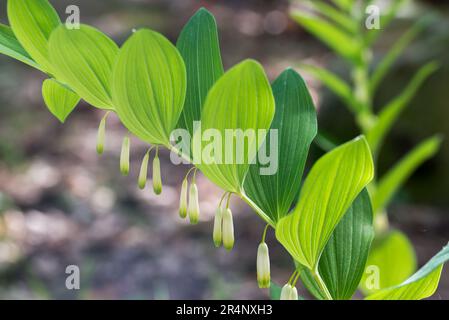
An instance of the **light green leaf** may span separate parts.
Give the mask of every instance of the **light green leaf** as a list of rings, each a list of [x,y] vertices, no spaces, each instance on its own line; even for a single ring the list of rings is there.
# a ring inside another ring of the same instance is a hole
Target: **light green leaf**
[[[374,172],[373,159],[367,142],[364,137],[359,137],[331,151],[318,160],[313,167],[302,188],[298,204],[292,214],[281,219],[278,223],[276,229],[276,237],[292,256],[300,263],[316,273],[320,256],[334,229],[357,196],[373,178]]]
[[[367,297],[366,300],[420,300],[429,297],[434,294],[437,288],[444,263],[449,260],[449,246],[446,246],[413,275],[401,284],[396,286],[384,289]]]
[[[251,162],[252,162],[265,138],[265,134],[260,134],[260,129],[269,130],[275,111],[275,103],[271,87],[262,66],[254,60],[245,60],[232,68],[221,77],[209,92],[203,110],[201,119],[202,131],[196,130],[194,139],[197,135],[205,132],[218,133],[218,137],[214,136],[208,141],[202,141],[203,151],[221,137],[222,143],[218,143],[218,149],[207,154],[203,152],[208,157],[202,160],[198,167],[210,180],[225,190],[237,193],[243,192],[242,187]],[[198,144],[194,142],[194,162],[199,163],[198,158],[201,154]],[[207,129],[217,130],[213,131]]]
[[[275,116],[271,125],[271,130],[278,130],[273,140],[278,143],[273,147],[277,148],[278,159],[274,159],[277,163],[261,164],[259,160],[256,165],[251,165],[244,187],[246,194],[275,222],[287,214],[299,192],[304,168],[310,146],[317,132],[317,124],[315,108],[306,84],[299,74],[292,69],[286,69],[276,80],[272,86],[276,104]],[[262,146],[261,152],[265,154],[266,150],[271,150],[271,132],[266,137],[266,145]],[[274,173],[270,175],[262,174],[270,164]]]
[[[43,83],[42,92],[45,103],[52,114],[56,117],[63,123],[79,102],[80,98],[77,94],[55,80],[53,79],[46,79]]]
[[[183,29],[177,42],[177,47],[186,64],[187,74],[187,91],[185,103],[181,117],[178,126],[189,130],[190,134],[193,134],[193,122],[201,120],[201,111],[208,93],[210,89],[224,72],[221,58],[217,27],[215,19],[211,13],[202,7],[189,21]]]
[[[302,64],[301,67],[302,68],[324,84],[324,85],[342,100],[348,107],[352,111],[356,113],[361,109],[353,93],[352,89],[347,82],[342,79],[337,75],[323,68],[317,67],[310,65],[306,65]]]
[[[93,106],[104,109],[114,109],[111,94],[112,69],[118,52],[118,47],[113,41],[100,31],[92,27],[85,25],[81,25],[79,29],[69,29],[62,25],[52,33],[49,42],[49,48],[50,58],[53,65],[56,78],[60,81],[68,85],[83,99]]]
[[[49,58],[48,47],[48,41],[52,32],[61,24],[60,18],[55,10],[47,0],[8,0],[7,7],[9,21],[12,29],[16,37],[24,49],[41,68],[41,69],[53,74],[53,69],[51,61]]]
[[[371,79],[370,84],[370,91],[374,93],[389,71],[394,63],[406,48],[413,40],[424,28],[427,24],[427,18],[419,20],[403,35],[398,39],[389,51],[381,61],[376,67]]]
[[[327,244],[320,258],[319,265],[319,272],[329,292],[334,300],[347,300],[351,298],[356,291],[362,277],[370,249],[371,243],[374,237],[373,218],[373,214],[369,195],[365,188],[359,195],[338,224]],[[301,275],[301,279],[308,278],[304,283],[308,283],[314,280],[309,270],[304,269]],[[318,286],[313,286],[311,292]],[[321,294],[317,298],[324,298]]]
[[[133,34],[122,47],[118,56],[114,71],[113,82],[113,96],[117,113],[124,125],[133,133],[148,143],[166,145],[170,145],[170,135],[178,122],[185,101],[186,91],[186,70],[185,65],[180,54],[174,45],[162,35],[149,29],[141,29]]]
[[[434,136],[424,141],[417,146],[381,178],[373,194],[373,207],[376,212],[384,209],[388,205],[392,198],[405,182],[421,164],[436,154],[441,144],[442,140],[441,136]]]
[[[37,69],[40,70],[39,66],[29,55],[21,45],[16,38],[10,27],[6,26],[7,25],[0,24],[0,53],[16,59]]]
[[[359,62],[361,58],[361,46],[352,36],[340,30],[334,25],[318,17],[296,10],[291,13],[292,18],[307,30],[318,38],[324,43],[341,56],[352,62]]]
[[[366,295],[371,294],[385,288],[397,285],[404,281],[416,271],[416,256],[412,245],[406,236],[401,232],[396,230],[390,232],[375,239],[370,253],[368,259],[363,277],[360,283],[360,288]]]
[[[374,153],[377,153],[379,147],[398,117],[404,109],[413,98],[418,90],[426,79],[438,69],[438,64],[434,62],[430,62],[423,66],[419,70],[401,94],[393,100],[383,109],[379,115],[375,125],[367,132],[367,139]]]

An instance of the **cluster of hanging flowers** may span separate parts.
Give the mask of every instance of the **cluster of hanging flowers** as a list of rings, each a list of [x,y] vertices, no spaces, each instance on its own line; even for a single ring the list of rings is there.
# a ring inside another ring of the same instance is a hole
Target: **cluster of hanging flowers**
[[[233,216],[230,206],[231,192],[225,192],[220,201],[214,217],[213,234],[213,243],[217,248],[222,246],[229,251],[233,249],[235,241],[234,232]],[[188,217],[191,224],[196,224],[199,222],[200,212],[198,192],[196,181],[197,168],[193,167],[187,173],[183,181],[180,194],[179,215],[183,220]],[[158,196],[162,191],[162,184],[159,154],[159,146],[153,146],[146,152],[142,161],[138,178],[138,188],[144,189],[147,183],[148,169],[151,152],[155,149],[155,154],[152,165],[153,181],[153,190]],[[269,226],[268,224],[264,230],[261,242],[259,245],[257,253],[257,280],[259,288],[269,288],[271,283],[269,250],[265,241],[267,230]],[[130,173],[130,139],[128,133],[123,139],[120,157],[120,171],[125,177]],[[298,296],[297,291],[293,284],[297,281],[296,271],[287,284],[282,288],[281,297],[282,300],[295,300]],[[110,112],[107,112],[101,120],[98,130],[97,139],[97,150],[98,154],[102,154],[104,150],[106,131],[106,121]],[[190,185],[189,184],[189,178],[193,172]]]
[[[198,189],[196,183],[196,178],[197,168],[191,168],[186,175],[183,181],[182,186],[180,197],[180,201],[179,212],[180,217],[184,219],[188,216],[191,224],[196,224],[199,222],[200,210],[199,206]],[[194,171],[192,181],[189,188],[188,180],[189,176],[192,171]]]
[[[231,195],[231,193],[225,193],[221,199],[215,215],[214,221],[213,234],[213,240],[214,244],[217,248],[223,245],[226,250],[230,251],[233,249],[235,241],[234,234],[234,230],[233,217],[232,212],[229,206]],[[228,194],[228,198],[225,207],[221,207],[224,199]]]
[[[153,149],[156,149],[152,164],[153,184],[153,190],[156,195],[160,195],[162,192],[162,183],[159,154],[159,146],[152,146],[146,153],[143,159],[138,178],[138,186],[140,189],[144,189],[147,183],[148,169],[150,154]],[[120,157],[120,172],[125,176],[129,175],[130,167],[130,139],[128,133],[123,139]],[[103,117],[99,125],[97,136],[97,153],[101,155],[104,151],[106,136],[106,121],[110,112],[108,111]]]

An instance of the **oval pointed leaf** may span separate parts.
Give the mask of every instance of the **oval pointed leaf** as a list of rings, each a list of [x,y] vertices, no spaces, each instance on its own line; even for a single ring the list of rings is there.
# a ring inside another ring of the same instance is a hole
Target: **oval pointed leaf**
[[[444,263],[449,260],[449,246],[446,246],[413,275],[401,284],[396,286],[384,289],[367,297],[366,300],[420,300],[429,297],[434,294],[437,288]]]
[[[7,25],[0,24],[0,53],[8,56],[20,61],[33,67],[40,70],[39,66],[29,55],[21,45],[16,38],[10,27],[6,26]]]
[[[183,111],[178,126],[189,130],[190,134],[193,134],[193,122],[201,119],[201,111],[205,101],[208,92],[215,83],[224,73],[220,50],[217,27],[215,19],[211,13],[202,7],[188,22],[182,31],[177,42],[177,47],[184,60],[187,71],[187,92]]]
[[[301,76],[292,69],[286,69],[276,80],[272,86],[276,104],[276,111],[270,130],[276,130],[275,139],[271,140],[273,132],[268,134],[266,140],[266,145],[263,145],[260,152],[269,155],[271,162],[262,164],[259,160],[257,164],[251,166],[244,186],[246,194],[275,222],[287,214],[293,202],[297,197],[300,187],[304,168],[310,146],[317,132],[317,122],[315,108],[307,87]],[[276,158],[266,150],[270,150],[271,142],[276,143],[277,153]],[[264,174],[264,171],[274,171],[272,175]]]
[[[148,143],[168,145],[171,132],[176,126],[183,108],[186,92],[186,70],[183,60],[175,46],[159,33],[146,29],[142,29],[132,35],[122,47],[117,58],[117,62],[114,70],[113,83],[114,102],[118,115],[126,127],[133,133]]]
[[[55,10],[47,0],[8,0],[8,7],[7,5],[8,16],[12,29],[16,37],[25,50],[42,69],[50,73],[53,73],[52,63],[50,62],[48,50],[48,41],[52,32],[61,24],[60,18]]]
[[[45,103],[52,114],[56,117],[63,123],[76,106],[80,100],[79,96],[75,93],[60,83],[53,79],[48,79],[44,81],[42,88],[42,92]]]
[[[118,47],[113,41],[100,31],[92,27],[85,25],[81,25],[79,29],[69,29],[62,25],[52,33],[49,43],[49,51],[55,74],[58,80],[70,86],[80,97],[93,106],[104,109],[113,109],[111,94],[112,69],[118,52]]]
[[[395,230],[375,240],[367,261],[365,271],[360,286],[361,290],[366,294],[371,294],[382,289],[398,285],[412,275],[416,270],[416,257],[414,249],[412,245],[406,236],[402,232]],[[372,283],[373,276],[378,276],[378,283]],[[372,272],[379,273],[376,275]]]
[[[338,300],[346,300],[351,298],[356,291],[364,270],[370,249],[371,243],[374,237],[373,218],[373,213],[368,192],[364,189],[360,194],[345,214],[335,229],[324,250],[319,262],[319,273],[333,299]],[[310,271],[304,268],[301,277],[306,285],[314,281]],[[318,286],[312,286],[311,291],[317,290]],[[319,292],[317,298],[323,299],[323,297]]]
[[[196,129],[195,136],[211,128],[222,138],[222,143],[218,143],[220,149],[209,159],[197,159],[202,154],[195,146],[195,137],[194,138],[194,162],[209,179],[225,190],[238,193],[242,193],[242,185],[250,165],[266,136],[260,134],[259,130],[269,130],[275,111],[275,103],[271,87],[261,65],[253,60],[245,60],[231,69],[223,75],[211,89],[206,100],[201,119],[202,131]],[[244,140],[243,149],[237,150],[236,141],[243,142],[242,134],[249,133]],[[242,133],[234,135],[231,141],[225,141],[226,131],[233,133]],[[202,141],[203,150],[210,143]],[[221,158],[216,154],[221,150]]]
[[[315,163],[302,188],[298,204],[292,214],[281,219],[278,223],[276,229],[276,237],[296,260],[313,271],[317,272],[319,258],[334,229],[357,196],[373,178],[374,170],[372,156],[367,142],[364,137],[359,137],[329,152]]]

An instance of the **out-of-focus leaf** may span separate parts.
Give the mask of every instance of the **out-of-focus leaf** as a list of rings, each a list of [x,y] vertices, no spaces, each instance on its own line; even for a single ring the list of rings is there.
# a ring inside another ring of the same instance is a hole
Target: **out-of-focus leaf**
[[[440,136],[434,136],[424,141],[417,146],[381,178],[375,191],[373,194],[373,207],[376,212],[384,209],[388,204],[397,191],[421,164],[430,158],[434,156],[439,149],[442,139]]]
[[[114,69],[113,92],[115,108],[122,122],[132,133],[149,143],[169,146],[171,132],[175,128],[180,116],[185,101],[186,91],[186,70],[185,65],[180,54],[174,45],[162,35],[149,29],[143,29],[134,33],[126,42],[121,49]]]
[[[234,131],[231,141],[227,139],[218,145],[222,152],[220,158],[219,151],[211,152],[210,159],[203,159],[199,161],[195,158],[200,155],[199,146],[194,147],[194,159],[201,171],[213,182],[227,191],[238,193],[243,193],[243,182],[247,174],[250,165],[254,160],[261,145],[265,139],[265,135],[258,134],[261,129],[265,130],[269,129],[275,113],[275,102],[270,84],[262,67],[259,63],[253,60],[245,60],[226,72],[216,83],[209,92],[203,110],[201,119],[202,133],[209,129],[217,130],[224,139],[228,135],[224,132],[230,129]],[[212,143],[203,141],[203,150]],[[236,141],[243,142],[241,147],[237,151]],[[210,140],[214,140],[220,137],[214,137]]]
[[[355,0],[332,0],[337,6],[344,10],[350,12],[354,4]]]
[[[317,67],[310,65],[301,65],[301,69],[302,68],[324,84],[324,85],[342,100],[348,107],[351,111],[356,112],[360,111],[360,106],[359,106],[351,88],[348,83],[335,74],[323,68]]]
[[[330,151],[338,146],[338,143],[337,143],[331,138],[326,134],[322,132],[318,132],[318,133],[314,141],[314,142],[321,150],[326,152]]]
[[[270,299],[273,300],[280,300],[281,293],[282,289],[282,287],[272,282],[271,282],[269,290]]]
[[[317,0],[307,1],[309,5],[324,16],[343,28],[350,33],[355,33],[358,26],[355,20],[350,16],[348,12],[342,11],[327,3],[323,1]]]
[[[10,27],[6,26],[7,25],[0,24],[0,53],[16,59],[37,69],[40,70],[39,66],[29,55],[21,45],[16,38]]]
[[[385,288],[395,286],[404,281],[416,271],[416,256],[412,245],[406,236],[400,231],[394,230],[375,239],[367,261],[363,277],[360,283],[360,289],[367,295],[371,294]]]
[[[275,116],[270,129],[274,131],[267,135],[266,142],[262,147],[261,153],[265,154],[277,148],[277,159],[272,159],[271,163],[262,164],[259,160],[256,165],[252,165],[246,178],[244,188],[247,195],[267,214],[276,222],[288,213],[299,192],[301,180],[309,149],[317,131],[316,111],[306,84],[300,75],[292,69],[286,69],[276,80],[272,86],[276,104]],[[263,173],[269,164],[273,173],[269,174]],[[270,140],[273,133],[275,135],[273,141]],[[272,146],[272,142],[278,143]]]
[[[403,5],[409,1],[410,0],[394,0],[396,1],[391,1],[391,6],[387,9],[387,13],[385,15],[381,15],[380,20],[381,29],[375,29],[375,28],[368,30],[366,37],[367,46],[368,45],[372,45],[378,38],[382,31],[386,29],[392,20],[396,17],[399,10]]]
[[[363,273],[370,249],[371,243],[374,237],[373,218],[373,214],[369,195],[367,191],[363,190],[345,214],[337,226],[327,244],[320,258],[319,265],[319,273],[333,299],[338,300],[346,300],[351,298],[356,290],[362,277]],[[302,279],[307,278],[306,283],[315,282],[309,270],[305,269],[301,274]],[[319,287],[314,285],[310,291],[313,293]],[[320,293],[317,298],[322,299],[323,295]]]
[[[221,58],[217,27],[215,19],[211,13],[202,7],[189,21],[183,29],[177,42],[177,47],[185,62],[187,73],[187,92],[184,106],[178,126],[182,128],[187,128],[192,136],[193,133],[193,122],[201,119],[201,111],[208,93],[210,89],[224,72]]]
[[[52,32],[61,24],[60,18],[55,10],[47,0],[8,0],[7,7],[8,17],[12,29],[17,39],[25,50],[40,67],[47,72],[53,73],[52,63],[49,58],[48,47],[48,41]]]
[[[69,29],[62,25],[52,33],[49,42],[49,52],[55,75],[58,80],[68,85],[83,99],[93,106],[104,109],[114,109],[111,96],[112,69],[118,52],[118,46],[108,37],[100,31],[92,27],[85,25],[81,25],[79,29]]]
[[[424,299],[433,295],[437,288],[442,270],[445,262],[449,261],[449,246],[446,246],[413,275],[401,284],[396,286],[384,289],[371,295],[366,298],[368,300],[419,300]]]
[[[317,161],[307,178],[302,188],[298,204],[292,213],[279,221],[276,228],[276,237],[292,256],[296,260],[317,274],[319,258],[338,223],[361,191],[372,179],[374,175],[374,168],[372,156],[367,142],[364,137],[359,137],[336,148],[325,155]]]
[[[42,91],[44,101],[51,113],[56,117],[63,123],[79,102],[80,98],[77,94],[55,80],[53,79],[48,79],[43,82]]]
[[[371,79],[370,85],[370,89],[372,93],[374,93],[391,68],[394,63],[403,52],[406,48],[413,40],[424,28],[427,24],[427,18],[416,21],[414,26],[407,31],[404,35],[402,35],[376,67]]]
[[[367,139],[374,153],[376,153],[383,140],[390,130],[398,117],[414,96],[425,80],[438,69],[438,64],[434,62],[430,62],[423,66],[419,70],[401,94],[393,100],[383,109],[379,115],[375,125],[367,132]]]
[[[340,30],[334,25],[318,17],[296,10],[291,13],[292,18],[307,30],[318,38],[324,43],[341,56],[353,62],[360,62],[361,47],[358,41],[356,41],[354,37]]]

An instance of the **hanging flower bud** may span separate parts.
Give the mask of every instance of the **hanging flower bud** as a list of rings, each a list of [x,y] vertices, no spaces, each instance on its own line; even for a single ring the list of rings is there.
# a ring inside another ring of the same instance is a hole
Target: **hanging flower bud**
[[[257,277],[259,288],[269,288],[270,286],[271,279],[270,278],[270,267],[269,250],[267,245],[265,242],[261,242],[258,248],[257,259]]]
[[[298,300],[298,295],[297,288],[294,286],[293,285],[290,296],[290,300]]]
[[[181,190],[180,198],[180,202],[179,213],[180,217],[184,219],[185,218],[187,217],[187,197],[188,187],[188,183],[187,179],[184,179]]]
[[[198,189],[195,183],[191,183],[193,184],[190,187],[189,198],[188,213],[191,225],[192,224],[197,224],[199,220],[199,216],[200,212],[198,194]]]
[[[223,228],[223,247],[229,251],[233,249],[234,243],[234,229],[232,213],[230,209],[229,208],[223,211],[223,220],[222,224]]]
[[[296,287],[293,286],[289,283],[287,283],[282,289],[281,293],[280,300],[298,300],[298,295]]]
[[[160,195],[162,192],[162,182],[161,175],[160,160],[156,152],[156,155],[154,159],[153,160],[153,188],[154,192],[156,195]]]
[[[291,293],[293,288],[292,287],[289,283],[288,283],[284,285],[281,291],[280,300],[290,300]]]
[[[217,248],[221,246],[222,242],[222,224],[223,214],[223,210],[220,206],[216,211],[215,217],[214,220],[213,235],[213,239],[214,243]]]
[[[138,185],[140,189],[144,189],[146,185],[148,168],[149,158],[149,150],[145,155],[142,162],[138,179]]]
[[[130,140],[128,136],[125,136],[123,140],[121,152],[120,161],[120,170],[122,174],[122,175],[126,176],[129,174],[129,170],[130,164],[129,166],[130,148]]]
[[[109,114],[109,112],[107,112],[100,122],[97,135],[97,145],[96,149],[98,154],[103,154],[104,150],[105,141],[106,129],[106,121],[107,117]]]

